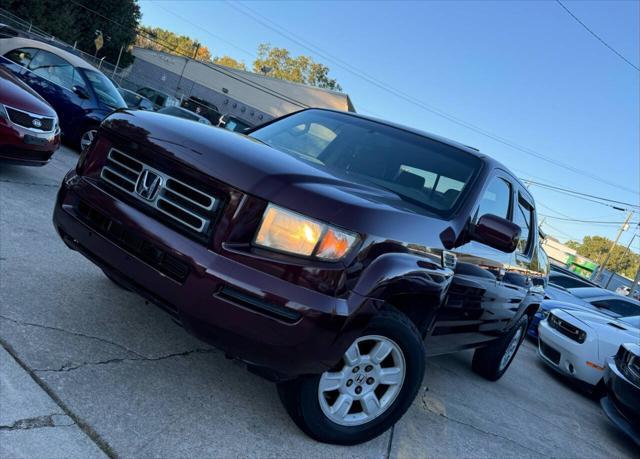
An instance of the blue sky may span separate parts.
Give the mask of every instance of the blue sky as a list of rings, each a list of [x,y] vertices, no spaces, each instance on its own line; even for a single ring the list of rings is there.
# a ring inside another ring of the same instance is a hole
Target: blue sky
[[[554,1],[538,2],[336,2],[244,2],[239,5],[202,0],[162,1],[140,0],[143,24],[162,27],[193,38],[208,46],[213,55],[229,55],[251,65],[259,42],[287,48],[294,54],[307,54],[329,66],[358,111],[419,128],[472,145],[502,161],[524,179],[530,179],[640,205],[640,74],[594,38]],[[565,5],[583,22],[633,64],[640,68],[640,1],[564,1]],[[566,222],[552,217],[618,222],[625,220],[624,212],[532,186],[540,214],[548,215],[542,228],[562,240],[596,234],[614,238],[617,226]],[[519,151],[416,106],[369,83],[326,58],[328,54],[436,109],[557,161],[582,170],[627,189],[603,183]],[[279,34],[241,12],[244,7],[325,52],[324,57]],[[634,230],[628,230],[620,240],[626,246]],[[633,248],[640,252],[640,237],[636,237]]]

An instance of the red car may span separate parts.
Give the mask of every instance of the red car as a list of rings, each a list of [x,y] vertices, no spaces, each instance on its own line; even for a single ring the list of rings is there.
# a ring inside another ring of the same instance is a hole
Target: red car
[[[4,70],[0,69],[0,161],[17,164],[39,166],[46,164],[60,145],[60,132],[57,115],[53,108],[33,90]]]

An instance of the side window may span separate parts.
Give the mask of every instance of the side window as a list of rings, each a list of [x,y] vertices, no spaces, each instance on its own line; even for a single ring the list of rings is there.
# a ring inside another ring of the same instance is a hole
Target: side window
[[[528,252],[530,245],[532,233],[532,222],[533,208],[523,199],[519,197],[517,207],[515,205],[513,222],[521,227],[521,235],[517,247],[517,251],[523,254],[529,253]]]
[[[40,50],[37,54],[31,61],[28,67],[35,74],[67,89],[71,90],[74,84],[74,75],[75,71],[73,66],[67,61],[52,53],[46,51]]]
[[[28,66],[38,51],[37,49],[33,48],[21,48],[10,51],[3,56],[15,63],[24,67],[28,67]]]
[[[640,307],[628,301],[615,299],[607,299],[605,300],[595,301],[591,302],[594,306],[610,310],[619,315],[625,317],[640,315]]]
[[[509,211],[511,200],[511,186],[508,182],[501,178],[495,177],[489,184],[480,200],[478,210],[476,211],[475,220],[486,214],[492,214],[504,218],[509,218]]]

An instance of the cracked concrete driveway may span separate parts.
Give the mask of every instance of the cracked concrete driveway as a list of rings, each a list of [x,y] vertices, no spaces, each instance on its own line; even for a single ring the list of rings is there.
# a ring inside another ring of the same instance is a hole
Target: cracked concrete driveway
[[[289,419],[278,400],[274,385],[247,372],[243,367],[224,358],[223,354],[191,337],[158,308],[115,286],[91,263],[65,247],[54,232],[50,219],[57,186],[65,172],[74,165],[78,154],[64,148],[43,168],[0,167],[0,342],[7,352],[1,350],[0,449],[1,457],[95,457],[185,457],[189,456],[314,457],[527,457],[550,456],[575,457],[632,457],[635,452],[630,442],[609,424],[596,402],[580,394],[537,361],[534,346],[527,342],[503,379],[492,384],[470,372],[471,352],[429,359],[422,393],[396,427],[370,443],[348,448],[320,444],[304,436]]]

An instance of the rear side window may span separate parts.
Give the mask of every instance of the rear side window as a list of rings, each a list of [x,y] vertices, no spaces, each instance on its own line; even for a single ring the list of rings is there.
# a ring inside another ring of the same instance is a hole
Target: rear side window
[[[521,232],[517,247],[517,251],[523,254],[528,253],[532,236],[533,207],[521,197],[519,197],[517,206],[515,206],[513,222],[520,226]]]
[[[74,77],[75,69],[70,63],[56,55],[46,51],[40,50],[31,61],[28,67],[33,73],[58,85],[71,90],[74,84]]]
[[[549,282],[555,285],[566,288],[570,288],[589,287],[590,285],[577,279],[572,278],[567,276],[557,275],[549,275]]]
[[[28,67],[28,66],[36,54],[40,50],[33,48],[20,48],[7,52],[4,57],[10,60],[15,63],[24,67]]]
[[[633,316],[640,315],[640,306],[634,304],[628,301],[620,299],[607,299],[605,300],[593,301],[590,303],[597,307],[606,309],[611,311],[623,317]]]
[[[482,197],[475,217],[476,220],[482,216],[488,214],[492,214],[504,218],[509,218],[509,211],[511,200],[511,186],[508,182],[501,178],[495,177],[489,184]]]

